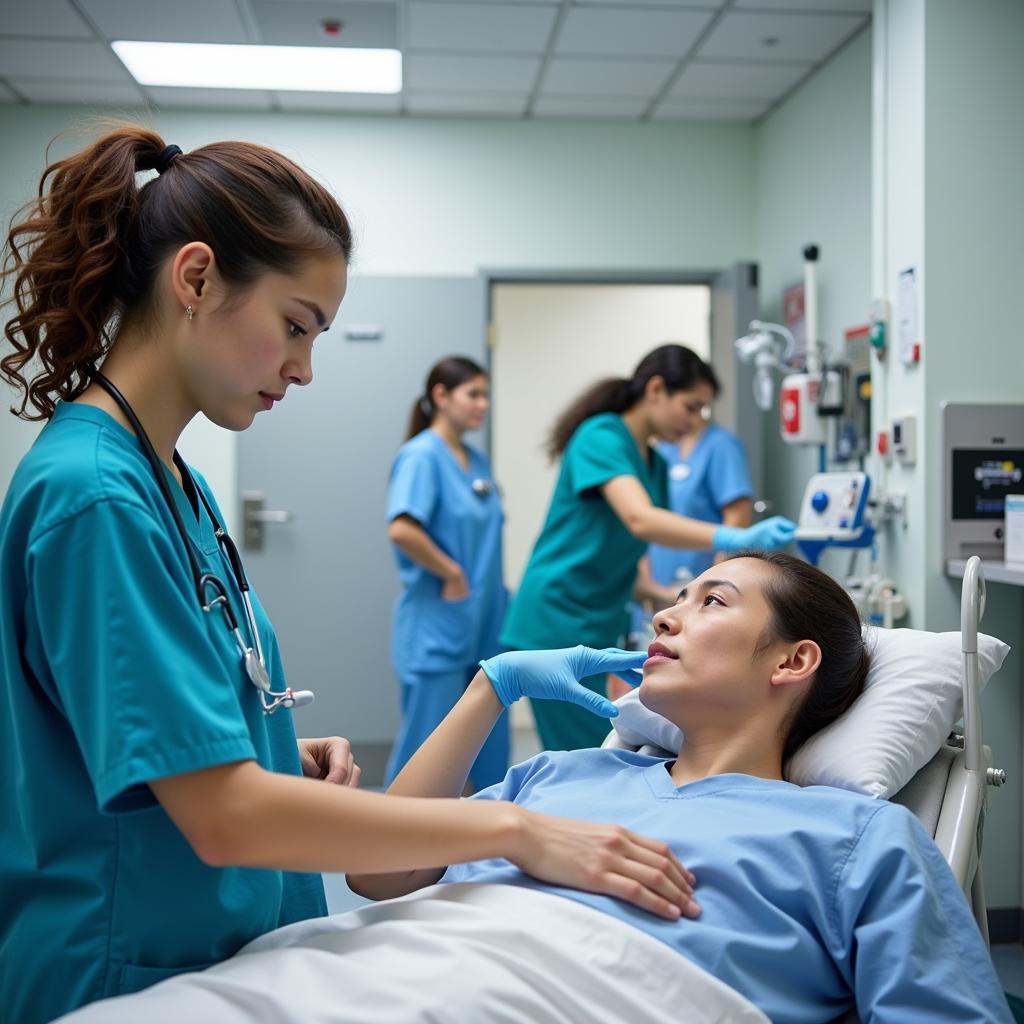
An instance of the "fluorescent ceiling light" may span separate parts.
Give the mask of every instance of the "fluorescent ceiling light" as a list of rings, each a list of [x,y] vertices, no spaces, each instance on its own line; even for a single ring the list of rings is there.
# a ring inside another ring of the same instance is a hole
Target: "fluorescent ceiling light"
[[[174,43],[141,41],[113,41],[111,46],[137,82],[146,86],[360,93],[398,93],[402,87],[401,52],[391,49]]]

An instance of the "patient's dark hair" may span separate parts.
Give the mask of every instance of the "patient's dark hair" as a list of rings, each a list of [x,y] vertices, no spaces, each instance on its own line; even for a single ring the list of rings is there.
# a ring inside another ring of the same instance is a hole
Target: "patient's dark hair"
[[[869,658],[858,613],[849,595],[838,583],[822,571],[795,557],[782,553],[753,550],[735,553],[732,558],[753,558],[769,564],[774,569],[761,589],[771,610],[771,620],[758,645],[759,652],[775,641],[790,642],[812,640],[820,647],[822,659],[810,690],[785,721],[786,735],[781,759],[784,767],[796,751],[812,736],[836,720],[850,708],[863,691],[869,665]]]

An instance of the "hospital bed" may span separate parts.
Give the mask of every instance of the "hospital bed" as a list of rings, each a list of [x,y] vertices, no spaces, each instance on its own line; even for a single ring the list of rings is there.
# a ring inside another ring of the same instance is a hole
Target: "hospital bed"
[[[548,1021],[574,1019],[613,1024],[625,1019],[644,1024],[678,1021],[678,1007],[687,1005],[687,1020],[767,1023],[767,1018],[721,982],[640,931],[608,918],[609,936],[595,944],[591,910],[512,886],[440,886],[346,914],[294,925],[258,939],[238,955],[205,972],[181,976],[138,994],[92,1005],[70,1016],[76,1024],[125,1024],[142,1019],[166,1024],[188,1018],[231,1024],[341,1020],[334,1012],[340,1001],[357,1007],[361,1024],[407,1019]],[[1004,774],[991,768],[991,753],[982,741],[979,695],[978,624],[984,609],[985,591],[980,559],[972,558],[965,569],[961,610],[963,731],[952,735],[894,799],[912,811],[934,837],[968,899],[983,936],[988,937],[980,849],[989,786],[1002,784]],[[514,957],[522,984],[510,988],[501,966]],[[580,946],[587,955],[574,956],[569,936],[580,913]],[[461,999],[486,988],[486,1006],[462,1007]],[[418,956],[419,937],[427,932],[441,940]],[[336,980],[341,962],[346,965],[347,981],[340,995]],[[430,1000],[441,1001],[448,1015],[431,1016]],[[858,1016],[851,1011],[833,1024],[857,1024]],[[626,747],[614,731],[604,746]],[[594,957],[604,948],[609,961],[602,965]],[[446,970],[445,956],[455,958],[454,970]],[[359,938],[368,929],[375,934],[369,943]],[[561,1015],[548,1016],[549,1001]],[[395,1010],[395,999],[401,1000],[404,1014]],[[706,1017],[701,1011],[705,1002],[713,1011]],[[390,950],[388,957],[377,956],[382,946]],[[528,1002],[540,992],[541,1004]],[[526,931],[532,942],[520,941]]]
[[[978,629],[985,607],[985,581],[980,557],[974,556],[966,564],[961,593],[961,649],[963,657],[963,732],[953,732],[932,758],[892,800],[910,809],[930,833],[949,864],[967,898],[986,944],[989,940],[982,868],[980,858],[985,815],[988,807],[988,787],[1002,785],[1006,778],[1005,770],[992,768],[991,749],[983,744],[980,698],[978,651]],[[613,730],[603,747],[628,747]],[[835,1024],[857,1024],[859,1017],[852,1011]],[[663,756],[673,753],[651,747],[641,747],[641,751]]]

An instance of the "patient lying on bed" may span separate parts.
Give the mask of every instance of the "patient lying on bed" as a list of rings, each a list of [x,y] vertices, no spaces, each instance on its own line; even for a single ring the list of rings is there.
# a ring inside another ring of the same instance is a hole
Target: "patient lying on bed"
[[[1011,1019],[978,928],[943,857],[913,815],[901,806],[826,787],[799,788],[782,780],[782,767],[795,748],[847,710],[862,690],[868,664],[858,617],[844,590],[822,572],[786,555],[745,556],[719,563],[688,586],[675,606],[654,617],[658,639],[644,670],[640,700],[681,727],[687,739],[674,762],[619,750],[547,752],[511,769],[503,783],[474,797],[515,802],[538,812],[617,823],[665,841],[695,877],[700,916],[667,921],[608,897],[545,885],[500,859],[405,875],[350,878],[352,888],[375,899],[392,896],[434,883],[496,882],[558,894],[627,923],[670,947],[743,995],[775,1022],[827,1022],[855,1005],[863,1021],[1007,1021]],[[395,793],[427,795],[436,772],[431,755],[452,756],[473,727],[456,709],[393,786]]]
[[[271,932],[223,964],[154,986],[142,993],[94,1004],[72,1016],[78,1024],[300,1022],[430,1022],[525,1024],[825,1024],[855,1007],[864,1024],[1011,1022],[982,938],[945,860],[909,811],[900,806],[827,787],[800,788],[783,780],[783,765],[801,744],[848,709],[862,690],[868,661],[856,612],[843,589],[819,571],[787,555],[746,555],[719,563],[696,580],[654,622],[659,637],[644,668],[640,700],[681,727],[687,738],[674,760],[609,749],[545,753],[511,769],[504,781],[474,798],[506,801],[553,815],[608,822],[663,840],[696,879],[693,904],[674,920],[640,910],[623,900],[545,884],[500,859],[408,873],[348,876],[353,890],[385,903]],[[461,793],[474,758],[503,707],[483,672],[388,790],[401,795],[449,797]],[[529,659],[538,651],[502,656]]]

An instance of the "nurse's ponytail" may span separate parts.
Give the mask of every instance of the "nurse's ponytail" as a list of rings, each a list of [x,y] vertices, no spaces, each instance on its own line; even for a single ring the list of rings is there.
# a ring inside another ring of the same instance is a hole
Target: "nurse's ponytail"
[[[123,322],[151,320],[156,311],[154,283],[163,260],[193,240],[208,244],[215,254],[220,275],[227,285],[242,289],[268,271],[291,272],[305,256],[329,253],[351,258],[352,232],[343,211],[327,190],[286,157],[258,145],[233,142],[215,143],[185,154],[152,131],[133,124],[116,124],[92,145],[45,168],[37,196],[14,215],[6,241],[0,284],[10,283],[15,315],[3,326],[7,344],[15,349],[0,359],[0,377],[22,392],[21,403],[10,411],[27,420],[49,419],[58,400],[74,399],[87,385],[86,368],[102,360]],[[140,187],[135,183],[138,171],[161,172]]]
[[[423,393],[412,405],[406,436],[407,441],[432,425],[437,410],[433,395],[433,389],[439,384],[449,391],[474,378],[487,375],[486,370],[470,358],[459,356],[450,356],[444,358],[432,367],[428,375]]]
[[[576,429],[587,419],[599,414],[608,412],[620,414],[634,406],[644,395],[648,382],[655,377],[661,377],[669,393],[692,389],[700,383],[708,383],[717,396],[719,384],[712,368],[690,349],[678,344],[666,344],[647,354],[638,365],[632,378],[606,378],[593,385],[575,399],[556,421],[546,445],[547,454],[554,461],[564,450]]]

